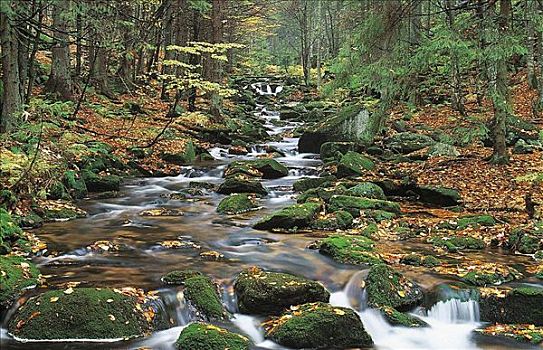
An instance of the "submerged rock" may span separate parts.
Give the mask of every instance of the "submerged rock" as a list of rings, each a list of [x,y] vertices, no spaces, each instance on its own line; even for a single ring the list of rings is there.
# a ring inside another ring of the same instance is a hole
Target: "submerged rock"
[[[512,324],[513,323],[526,324],[543,325],[543,288],[539,287],[518,287],[511,290],[500,290],[487,288],[481,289],[480,306],[480,313],[481,321]]]
[[[358,153],[350,151],[343,155],[340,160],[337,169],[337,176],[340,177],[361,176],[366,172],[374,169],[375,165],[372,160]]]
[[[311,303],[298,306],[287,312],[277,319],[273,319],[265,323],[266,337],[286,347],[296,349],[333,349],[364,348],[372,346],[373,342],[370,336],[365,330],[359,316],[351,308],[336,307],[323,303]]]
[[[193,270],[175,270],[168,273],[161,277],[162,282],[167,285],[183,285],[186,280],[190,278],[204,275],[201,272]]]
[[[4,308],[6,308],[21,294],[24,289],[37,285],[39,282],[39,278],[40,272],[36,265],[23,257],[15,256],[0,256],[0,311]]]
[[[217,212],[221,214],[238,214],[247,212],[258,208],[258,205],[253,195],[249,194],[233,194],[223,199],[222,199],[217,208]]]
[[[299,229],[305,228],[310,226],[313,220],[319,211],[321,207],[320,203],[306,202],[308,203],[292,205],[282,209],[270,215],[265,217],[254,225],[253,228],[260,230],[282,230],[295,231]]]
[[[204,323],[192,323],[183,329],[175,345],[176,349],[183,350],[238,350],[248,350],[250,343],[248,339],[243,336],[213,325]]]
[[[106,288],[70,288],[64,291],[58,290],[48,291],[30,299],[18,309],[16,313],[9,323],[9,332],[19,338],[36,340],[41,339],[122,339],[142,336],[156,330],[159,326],[162,315],[158,313],[159,309],[154,307],[153,312],[146,312],[151,306],[148,299],[136,293],[125,293],[121,290]]]
[[[373,307],[391,307],[401,311],[407,311],[420,303],[423,298],[423,293],[421,288],[413,282],[404,277],[403,275],[384,264],[378,264],[371,267],[366,282],[366,288],[368,300],[368,306]]]
[[[358,264],[377,264],[382,262],[382,261],[378,254],[374,252],[374,241],[364,236],[356,236],[336,235],[323,239],[320,244],[319,252],[324,255],[330,256],[334,260],[340,263],[357,265]]]
[[[451,252],[455,252],[465,250],[480,250],[484,248],[485,244],[482,239],[468,236],[449,236],[445,237],[434,237],[429,240],[435,246],[444,248]]]
[[[239,310],[243,313],[267,315],[279,313],[292,305],[321,301],[328,302],[330,295],[328,291],[318,282],[310,280],[290,274],[274,272],[267,272],[255,267],[253,267],[240,273],[235,282],[234,288],[237,298]]]

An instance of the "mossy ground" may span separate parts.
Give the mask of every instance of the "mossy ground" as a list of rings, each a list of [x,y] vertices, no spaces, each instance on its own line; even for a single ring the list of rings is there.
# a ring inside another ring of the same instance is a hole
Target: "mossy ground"
[[[200,323],[193,323],[184,328],[175,344],[177,349],[182,350],[248,350],[250,342],[247,338],[238,334],[230,332],[225,329],[210,324]]]
[[[23,289],[39,284],[38,280],[40,272],[36,265],[22,257],[14,256],[0,256],[0,308],[7,305],[19,295]]]
[[[152,330],[152,324],[144,317],[143,312],[137,312],[137,305],[141,305],[137,297],[124,295],[111,289],[87,288],[74,288],[69,294],[65,291],[59,290],[51,290],[30,299],[19,309],[9,323],[9,331],[17,337],[25,339],[110,339],[135,337],[144,335]]]

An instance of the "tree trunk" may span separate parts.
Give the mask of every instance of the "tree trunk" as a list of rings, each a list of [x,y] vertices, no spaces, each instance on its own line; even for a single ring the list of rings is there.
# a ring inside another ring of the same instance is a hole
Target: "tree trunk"
[[[54,37],[55,43],[52,49],[52,57],[51,72],[48,80],[45,86],[46,91],[56,95],[64,100],[72,100],[74,93],[74,85],[70,73],[70,64],[67,28],[67,19],[70,1],[60,1],[54,3],[53,10],[53,15]]]
[[[223,14],[222,5],[223,0],[213,0],[212,3],[211,28],[211,42],[214,44],[220,44],[223,40],[223,31],[222,18]],[[218,122],[222,120],[221,111],[220,112],[222,102],[218,93],[214,91],[211,93],[210,100],[210,112],[213,117],[215,122]],[[220,83],[222,79],[222,68],[219,60],[210,58],[211,68],[210,76],[212,82]]]
[[[7,132],[11,131],[16,123],[18,113],[22,111],[22,97],[20,93],[20,84],[18,60],[18,45],[17,36],[8,13],[0,11],[0,36],[2,52],[2,80],[3,84],[2,105],[2,112],[0,118],[0,132]]]
[[[535,56],[534,49],[536,42],[534,16],[536,11],[535,6],[535,0],[525,0],[525,12],[527,24],[527,65],[527,69],[528,85],[532,88],[536,89],[538,85],[537,76],[535,70]]]
[[[501,54],[499,58],[493,60],[492,65],[490,87],[494,110],[494,119],[493,123],[494,139],[494,150],[491,161],[497,164],[503,164],[507,163],[509,159],[506,146],[506,139],[507,119],[509,112],[509,100],[507,82],[507,73],[506,58]],[[509,20],[511,12],[511,0],[500,0],[500,6],[499,15],[495,24],[498,33],[497,40],[506,37],[509,33]],[[491,13],[492,15],[495,11],[494,9]]]
[[[462,83],[460,70],[459,65],[459,60],[458,56],[456,52],[452,51],[451,54],[451,68],[452,92],[452,108],[457,111],[463,116],[467,115],[465,110],[464,103],[464,98],[462,88]],[[446,0],[446,11],[449,28],[452,32],[456,32],[455,25],[455,15],[452,2],[451,0]]]
[[[25,104],[29,103],[32,92],[34,86],[35,78],[35,58],[37,53],[39,49],[40,35],[44,14],[42,9],[40,0],[34,0],[33,7],[32,11],[38,11],[37,16],[37,26],[33,40],[32,51],[29,58],[28,75],[28,83],[25,96],[24,98]]]

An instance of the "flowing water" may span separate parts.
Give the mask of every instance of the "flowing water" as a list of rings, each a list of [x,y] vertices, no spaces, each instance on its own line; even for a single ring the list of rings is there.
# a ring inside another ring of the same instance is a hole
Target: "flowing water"
[[[315,251],[305,248],[316,238],[310,234],[277,234],[253,230],[251,225],[262,216],[278,208],[294,203],[292,183],[303,176],[317,176],[320,163],[317,155],[297,153],[297,139],[287,135],[299,124],[279,121],[279,114],[270,107],[258,106],[257,116],[263,118],[271,136],[276,137],[275,141],[253,147],[249,154],[242,156],[229,155],[226,148],[216,147],[210,151],[217,161],[203,167],[183,167],[177,177],[134,179],[125,183],[119,197],[105,200],[87,200],[79,203],[90,215],[78,220],[46,224],[35,233],[48,244],[48,254],[34,259],[45,275],[50,275],[48,282],[52,286],[72,281],[80,281],[83,285],[116,286],[130,286],[159,291],[167,312],[174,322],[172,328],[155,333],[148,338],[127,343],[25,343],[18,342],[8,335],[5,325],[13,309],[3,316],[3,326],[0,330],[1,349],[134,349],[142,347],[156,349],[171,349],[180,332],[192,319],[178,287],[164,288],[159,279],[164,273],[177,269],[196,269],[211,275],[222,287],[224,304],[235,316],[223,326],[251,337],[257,348],[282,348],[272,342],[264,340],[263,332],[259,325],[262,319],[237,313],[232,287],[236,275],[245,268],[255,265],[271,270],[289,272],[320,281],[332,292],[331,303],[340,306],[352,307],[359,312],[366,328],[372,336],[378,349],[496,349],[519,348],[519,343],[495,342],[483,337],[474,336],[472,331],[478,326],[478,304],[474,301],[451,298],[442,300],[427,310],[423,309],[413,310],[431,326],[417,329],[390,326],[379,313],[366,307],[361,281],[365,272],[359,267],[337,264]],[[191,181],[219,184],[222,180],[222,173],[228,163],[234,160],[255,158],[265,153],[264,146],[273,146],[285,155],[276,159],[290,168],[288,177],[263,182],[271,192],[261,203],[263,210],[236,216],[217,215],[215,209],[222,196],[210,191],[192,201],[172,200],[167,196],[188,186]],[[158,207],[177,208],[184,212],[184,216],[170,217],[145,217],[139,215],[140,211]],[[431,287],[445,280],[430,274],[408,274],[424,287]],[[119,246],[119,250],[94,250],[87,247],[100,240],[107,240]],[[213,249],[224,255],[224,259],[217,261],[201,259],[199,252]],[[166,240],[178,240],[188,243],[186,248],[166,249],[158,243]],[[254,87],[258,93],[276,95],[282,88],[259,85]],[[502,255],[491,252],[496,259],[506,259]],[[402,248],[406,249],[406,243],[398,243]]]

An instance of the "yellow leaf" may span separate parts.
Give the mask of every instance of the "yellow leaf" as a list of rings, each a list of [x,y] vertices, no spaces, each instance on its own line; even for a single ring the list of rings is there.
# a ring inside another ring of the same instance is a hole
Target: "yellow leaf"
[[[67,289],[63,292],[66,294],[68,294],[68,295],[73,293],[74,292],[73,287],[72,289],[71,287]]]
[[[345,315],[345,311],[336,308],[335,310],[334,308],[334,313],[336,313],[336,314],[341,316],[344,315]]]
[[[397,293],[400,297],[404,298],[406,295],[405,291],[398,291]]]
[[[50,300],[51,303],[53,303],[59,300],[59,297],[51,297]]]

